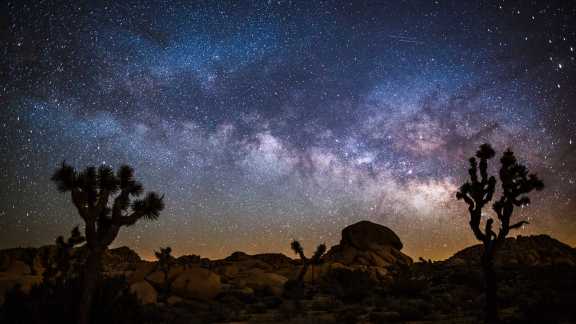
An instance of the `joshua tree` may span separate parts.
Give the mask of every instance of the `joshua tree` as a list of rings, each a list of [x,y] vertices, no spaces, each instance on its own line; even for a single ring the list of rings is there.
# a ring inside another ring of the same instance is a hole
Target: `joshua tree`
[[[160,251],[155,251],[155,255],[158,260],[157,269],[164,273],[164,285],[163,290],[164,298],[168,296],[170,290],[169,273],[173,265],[175,260],[171,254],[171,250],[170,246],[165,248],[160,248]]]
[[[489,144],[482,144],[474,157],[469,158],[470,167],[469,172],[470,180],[462,185],[456,195],[457,199],[462,199],[469,205],[470,227],[477,239],[483,243],[484,248],[481,263],[484,272],[486,292],[486,322],[493,322],[497,320],[497,283],[493,267],[494,255],[499,245],[504,241],[510,230],[519,228],[528,222],[523,220],[510,225],[510,220],[515,207],[527,206],[530,202],[527,194],[534,190],[541,190],[544,186],[542,181],[534,174],[529,173],[525,166],[517,162],[513,152],[509,149],[505,152],[500,160],[501,164],[499,175],[502,191],[501,197],[493,203],[492,207],[496,214],[500,223],[498,234],[494,232],[492,227],[494,222],[492,218],[487,219],[483,232],[480,227],[483,207],[492,200],[496,186],[496,178],[488,175],[488,160],[495,156],[495,152]]]
[[[326,251],[326,244],[319,244],[312,258],[308,259],[304,254],[303,248],[298,240],[293,240],[291,244],[291,249],[299,256],[302,261],[303,265],[301,270],[297,278],[297,283],[302,283],[309,266],[311,265],[313,266],[319,263],[321,257]]]
[[[101,259],[103,254],[116,237],[121,227],[133,225],[140,219],[154,220],[158,218],[160,211],[164,209],[163,197],[153,192],[149,192],[144,198],[131,201],[131,198],[141,196],[143,192],[143,186],[134,179],[134,170],[128,166],[121,166],[115,175],[110,167],[102,165],[98,168],[94,167],[87,167],[83,172],[78,172],[71,166],[63,162],[61,167],[56,170],[51,179],[57,186],[59,192],[70,192],[72,201],[79,215],[85,223],[85,234],[88,253],[83,275],[83,289],[80,304],[78,323],[83,324],[88,324],[90,315],[93,296],[99,277]]]

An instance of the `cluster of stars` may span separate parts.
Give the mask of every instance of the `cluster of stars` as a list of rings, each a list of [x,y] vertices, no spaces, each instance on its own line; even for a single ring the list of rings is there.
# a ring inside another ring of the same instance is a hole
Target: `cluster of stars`
[[[239,2],[142,5],[138,0],[106,5],[96,3],[54,5],[9,1],[5,12],[6,30],[0,31],[3,68],[8,74],[0,74],[3,111],[0,130],[0,173],[0,247],[48,244],[81,222],[67,196],[59,195],[48,177],[63,159],[80,168],[89,165],[133,165],[146,189],[165,193],[167,207],[158,222],[139,224],[121,233],[116,245],[129,245],[147,258],[160,246],[172,246],[176,254],[196,254],[216,258],[241,250],[251,253],[289,250],[289,240],[297,237],[307,246],[336,243],[343,227],[364,218],[389,226],[399,234],[412,257],[443,258],[474,242],[467,228],[466,209],[453,196],[466,174],[466,160],[481,142],[491,142],[500,152],[509,146],[545,181],[548,188],[518,213],[532,222],[522,234],[545,232],[573,245],[575,199],[576,113],[575,6],[559,2],[510,3],[502,1],[481,6],[469,1],[449,3],[440,0],[415,6],[399,2],[368,4],[357,2]]]

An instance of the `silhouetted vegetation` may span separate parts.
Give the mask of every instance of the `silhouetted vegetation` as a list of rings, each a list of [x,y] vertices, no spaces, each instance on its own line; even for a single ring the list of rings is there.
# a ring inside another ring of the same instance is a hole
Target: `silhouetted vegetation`
[[[476,156],[469,159],[470,166],[469,171],[470,180],[463,184],[457,193],[457,199],[462,199],[469,205],[470,221],[470,227],[477,239],[483,243],[484,249],[481,262],[484,273],[486,289],[486,321],[491,322],[496,321],[498,317],[497,308],[497,287],[496,276],[494,272],[494,255],[499,245],[504,241],[510,230],[519,228],[529,222],[521,221],[510,225],[512,213],[515,207],[528,205],[530,200],[527,194],[534,190],[543,190],[543,182],[534,174],[529,174],[527,168],[519,163],[511,150],[507,150],[500,159],[501,165],[499,174],[502,190],[502,196],[493,203],[492,207],[496,214],[500,223],[500,228],[497,235],[493,229],[494,220],[490,218],[486,221],[484,231],[481,230],[480,225],[484,206],[491,201],[495,192],[497,180],[494,176],[488,176],[488,160],[495,156],[495,152],[489,144],[482,144],[476,154]]]
[[[325,244],[319,244],[314,254],[310,259],[305,256],[303,248],[301,244],[296,240],[291,241],[291,248],[295,254],[299,256],[302,264],[300,271],[295,279],[291,279],[286,282],[284,286],[284,293],[286,297],[293,299],[298,299],[303,298],[306,293],[304,278],[310,266],[314,267],[312,266],[319,264],[322,256],[326,252],[326,248]]]
[[[160,248],[160,251],[155,251],[155,255],[158,261],[157,266],[157,270],[161,271],[164,275],[164,287],[163,287],[160,295],[162,300],[166,299],[170,292],[170,288],[171,282],[169,279],[169,274],[171,269],[175,263],[175,258],[171,254],[172,251],[170,247]]]
[[[73,258],[73,250],[76,245],[79,245],[85,242],[85,237],[81,235],[79,228],[75,227],[71,232],[71,236],[66,240],[60,235],[56,240],[56,252],[53,260],[46,260],[47,266],[43,274],[43,278],[44,282],[62,283],[77,276],[80,273],[79,258]]]
[[[141,196],[144,190],[142,185],[134,179],[134,170],[128,166],[121,166],[115,174],[110,167],[103,165],[98,168],[94,167],[87,167],[83,172],[78,172],[72,167],[64,162],[60,168],[56,170],[52,178],[60,192],[70,192],[72,201],[82,219],[85,223],[85,234],[88,253],[84,268],[82,290],[79,308],[78,323],[83,324],[88,324],[93,295],[99,279],[100,265],[103,253],[116,238],[121,227],[133,225],[140,219],[156,220],[160,212],[164,207],[163,198],[151,191],[142,199],[131,200],[132,198]]]
[[[70,280],[57,282],[51,281],[44,282],[32,288],[28,294],[21,291],[20,287],[16,287],[7,293],[5,303],[3,308],[4,312],[0,315],[0,322],[4,323],[19,324],[71,323],[77,323],[77,310],[81,302],[77,297],[82,291],[82,285],[79,277]],[[128,286],[123,278],[110,278],[101,281],[94,291],[93,306],[89,315],[92,323],[123,323],[132,324],[142,323],[148,318],[144,315],[142,307],[135,296],[129,292]]]
[[[291,244],[291,248],[300,258],[302,262],[302,267],[300,272],[296,280],[299,282],[302,282],[307,272],[309,267],[319,264],[322,256],[326,251],[326,244],[320,244],[317,248],[312,257],[312,258],[308,259],[304,254],[303,248],[299,242],[294,239]]]

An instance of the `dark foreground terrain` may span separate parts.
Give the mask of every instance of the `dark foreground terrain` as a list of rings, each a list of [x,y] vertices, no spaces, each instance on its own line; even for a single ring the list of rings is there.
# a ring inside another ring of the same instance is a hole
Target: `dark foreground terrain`
[[[414,261],[401,252],[402,244],[399,238],[386,227],[368,222],[360,222],[343,229],[341,244],[332,247],[316,264],[310,264],[300,281],[296,280],[302,268],[302,261],[292,259],[282,254],[248,255],[239,251],[222,260],[209,260],[194,256],[183,256],[173,260],[168,269],[161,270],[157,262],[144,261],[126,246],[108,251],[103,266],[104,278],[99,288],[92,316],[95,323],[210,323],[214,322],[289,323],[482,323],[484,302],[482,273],[478,264],[482,249],[479,245],[462,250],[447,260],[438,262]],[[498,280],[499,313],[503,323],[576,323],[576,250],[548,236],[541,235],[508,239],[498,252],[496,260]],[[76,267],[81,267],[83,248],[76,248],[67,274],[58,273],[57,280],[47,280],[46,271],[51,268],[56,252],[55,245],[39,248],[20,248],[0,251],[0,323],[73,323],[80,288]]]

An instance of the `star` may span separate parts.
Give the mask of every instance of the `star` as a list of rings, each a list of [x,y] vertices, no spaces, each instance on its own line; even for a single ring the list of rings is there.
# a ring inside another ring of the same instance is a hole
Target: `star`
[[[175,254],[196,254],[212,258],[224,257],[239,249],[248,253],[288,251],[291,238],[299,237],[307,247],[325,240],[328,245],[336,244],[342,228],[362,218],[384,224],[402,236],[407,254],[441,260],[473,242],[463,217],[467,209],[453,196],[467,174],[468,159],[482,142],[490,142],[499,153],[509,147],[554,189],[542,191],[522,213],[533,220],[525,230],[530,233],[544,232],[575,245],[572,231],[576,174],[572,142],[576,132],[574,44],[574,3],[496,3],[471,12],[472,1],[461,1],[448,5],[439,1],[414,5],[402,2],[378,3],[368,6],[358,1],[335,7],[319,1],[217,4],[207,2],[138,4],[134,2],[63,4],[57,8],[45,3],[8,1],[5,31],[0,34],[3,52],[0,93],[4,107],[0,123],[0,189],[0,248],[50,244],[82,222],[69,198],[59,194],[49,176],[64,160],[80,170],[87,166],[131,164],[145,188],[165,194],[166,209],[158,220],[123,230],[115,244],[131,246],[147,257],[161,246],[172,246]],[[432,240],[446,243],[428,246]]]

